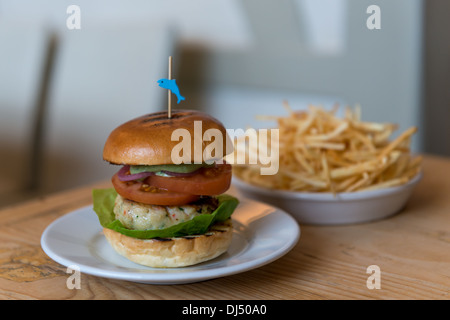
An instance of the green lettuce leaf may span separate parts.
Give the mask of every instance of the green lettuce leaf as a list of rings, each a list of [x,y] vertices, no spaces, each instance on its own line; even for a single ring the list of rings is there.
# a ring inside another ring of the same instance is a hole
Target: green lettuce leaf
[[[97,215],[99,219],[100,224],[105,227],[113,221],[115,220],[115,215],[113,211],[115,200],[117,196],[117,192],[113,187],[108,189],[94,189],[92,192],[93,204],[93,208]]]
[[[205,233],[214,223],[225,221],[229,218],[237,206],[239,202],[235,197],[228,195],[223,195],[217,196],[219,203],[218,208],[210,214],[204,214],[196,216],[192,220],[180,223],[164,229],[152,230],[133,230],[125,228],[121,222],[116,219],[113,211],[114,203],[117,193],[113,188],[109,189],[95,189],[92,194],[93,198],[93,208],[99,219],[100,224],[104,227],[111,229],[128,236],[141,239],[164,238],[178,237]]]

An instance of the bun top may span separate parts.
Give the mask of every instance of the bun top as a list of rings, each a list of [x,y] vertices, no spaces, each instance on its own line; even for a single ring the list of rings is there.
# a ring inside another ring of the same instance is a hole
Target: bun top
[[[131,120],[121,125],[112,131],[105,144],[103,152],[103,159],[113,164],[130,165],[154,165],[202,162],[221,158],[233,151],[232,143],[222,123],[207,114],[192,110],[173,110],[170,120],[166,111],[149,114]]]

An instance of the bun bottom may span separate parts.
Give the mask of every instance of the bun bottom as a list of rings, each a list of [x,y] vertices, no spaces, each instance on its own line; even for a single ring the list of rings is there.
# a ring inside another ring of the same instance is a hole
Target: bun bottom
[[[103,231],[106,238],[115,251],[129,260],[142,265],[151,267],[164,268],[182,267],[194,265],[217,257],[227,251],[231,243],[233,230],[230,218],[226,222],[214,224],[207,233],[200,235],[191,235],[182,237],[155,239],[139,239],[130,237],[110,229],[104,227]]]

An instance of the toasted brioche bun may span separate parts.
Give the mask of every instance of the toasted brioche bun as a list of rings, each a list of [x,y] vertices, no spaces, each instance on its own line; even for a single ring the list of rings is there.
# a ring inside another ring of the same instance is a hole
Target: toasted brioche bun
[[[212,143],[203,137],[204,133],[209,129],[218,129],[222,134],[223,141],[222,158],[233,151],[231,141],[222,123],[216,119],[202,112],[190,110],[174,110],[170,119],[168,117],[167,112],[159,112],[145,115],[129,121],[121,125],[111,132],[105,144],[103,152],[103,159],[114,164],[141,165],[150,165],[173,164],[171,154],[174,147],[182,142],[184,138],[175,137],[176,141],[172,141],[172,134],[175,129],[186,129],[190,133],[191,143],[191,157],[190,162],[194,164],[195,158],[195,152],[194,145],[201,146],[201,155],[198,151],[197,160],[199,155],[202,158],[203,152],[206,146]],[[201,121],[201,134],[194,135],[194,121]],[[212,159],[202,159],[202,162]]]
[[[183,267],[197,264],[217,257],[227,251],[231,243],[232,237],[232,223],[230,218],[226,222],[214,224],[209,231],[201,235],[193,235],[182,237],[158,239],[150,239],[146,240],[129,237],[113,230],[106,228],[103,229],[104,235],[114,250],[131,261],[145,266],[162,268]]]

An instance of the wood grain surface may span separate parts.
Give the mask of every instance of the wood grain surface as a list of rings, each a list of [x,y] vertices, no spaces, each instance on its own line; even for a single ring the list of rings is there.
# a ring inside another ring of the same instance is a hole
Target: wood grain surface
[[[42,250],[40,244],[41,234],[52,221],[73,210],[91,203],[91,190],[95,187],[109,187],[109,181],[37,199],[0,210],[0,299],[191,299],[226,299],[235,300],[258,299],[274,300],[283,299],[449,299],[450,285],[450,159],[426,156],[424,163],[424,176],[404,210],[391,218],[375,222],[348,226],[313,226],[301,225],[302,234],[297,246],[283,257],[265,266],[239,274],[192,284],[176,285],[152,285],[100,278],[81,273],[81,289],[68,289],[66,282],[71,273],[66,273],[66,268],[50,259]],[[381,289],[367,289],[366,282],[369,276],[366,272],[369,265],[378,265],[381,271]]]

